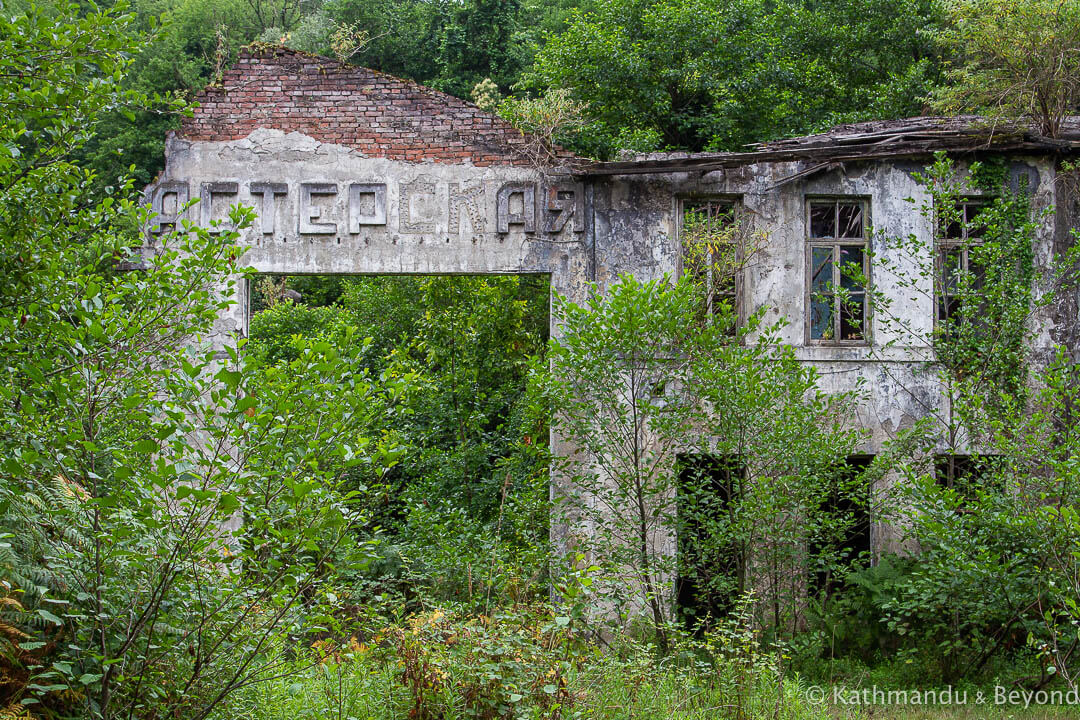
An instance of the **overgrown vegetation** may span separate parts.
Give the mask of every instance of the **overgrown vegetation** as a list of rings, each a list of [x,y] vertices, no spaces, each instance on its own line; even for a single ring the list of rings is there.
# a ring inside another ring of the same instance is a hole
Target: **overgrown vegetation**
[[[580,303],[554,298],[560,336],[548,338],[550,289],[545,277],[273,278],[245,275],[237,239],[254,215],[234,208],[231,228],[169,227],[143,248],[148,218],[133,189],[156,172],[162,138],[188,95],[218,77],[238,45],[260,37],[395,72],[477,100],[539,133],[538,161],[559,141],[601,157],[624,149],[728,149],[842,120],[913,114],[932,96],[958,110],[997,109],[1055,136],[1075,104],[1075,3],[925,2],[624,2],[327,2],[169,0],[134,7],[5,4],[0,15],[0,406],[0,713],[4,718],[333,718],[824,717],[807,693],[807,681],[914,686],[943,683],[1075,689],[1080,672],[1080,535],[1076,365],[1068,347],[1046,356],[1030,354],[1033,319],[1061,292],[1075,292],[1074,253],[1037,263],[1032,250],[1038,224],[1026,186],[993,160],[960,170],[942,156],[921,176],[936,237],[881,239],[924,266],[874,264],[901,289],[931,298],[939,312],[932,328],[904,325],[857,267],[843,270],[871,300],[892,344],[925,353],[923,368],[945,397],[871,464],[854,457],[860,437],[846,424],[860,393],[829,394],[763,315],[736,306],[728,283],[767,242],[736,221],[722,230],[686,215],[686,273],[645,283],[626,276]],[[214,332],[237,276],[257,289],[249,340],[233,348]],[[871,511],[904,532],[872,565],[861,540]],[[549,423],[580,451],[567,457],[549,447]]]
[[[934,238],[882,238],[886,257],[875,258],[880,284],[895,283],[907,297],[923,297],[933,303],[937,320],[929,327],[916,325],[894,311],[888,298],[875,293],[874,307],[886,341],[878,351],[901,346],[933,360],[917,372],[918,382],[932,382],[944,402],[924,404],[925,419],[896,437],[889,455],[896,480],[881,505],[884,516],[905,533],[896,540],[919,551],[895,553],[848,577],[848,590],[821,617],[817,652],[830,658],[829,672],[849,676],[873,672],[866,666],[908,664],[917,670],[911,681],[949,683],[1001,677],[1042,688],[1057,680],[1076,687],[1073,637],[1080,622],[1072,609],[1075,567],[1080,538],[1071,534],[1071,514],[1076,505],[1073,414],[1078,390],[1073,362],[1063,347],[1050,356],[1032,357],[1034,318],[1058,294],[1076,288],[1075,249],[1035,266],[1033,254],[1038,226],[1025,182],[1011,183],[1005,164],[974,164],[963,174],[942,154],[920,179],[929,189],[930,201],[920,210],[936,229]],[[893,375],[903,392],[914,392],[915,376]]]
[[[816,131],[840,122],[913,116],[932,106],[945,112],[980,111],[1006,118],[1023,115],[1052,137],[1058,134],[1062,116],[1075,107],[1076,2],[1049,0],[1019,4],[1000,0],[808,1],[741,0],[721,5],[693,0],[630,2],[623,0],[475,0],[454,4],[409,0],[295,2],[291,0],[160,0],[136,4],[124,34],[131,38],[154,37],[134,55],[124,83],[130,90],[189,98],[219,77],[240,47],[255,41],[279,43],[401,76],[466,99],[505,98],[500,113],[525,130],[540,130],[544,145],[554,141],[585,155],[608,158],[624,151],[683,150],[739,150],[749,143]],[[145,185],[161,168],[165,131],[176,126],[178,116],[155,109],[108,108],[96,118],[106,130],[93,136],[79,154],[98,174],[95,190],[118,184],[133,164],[136,183]],[[21,12],[26,0],[7,0],[7,10]]]

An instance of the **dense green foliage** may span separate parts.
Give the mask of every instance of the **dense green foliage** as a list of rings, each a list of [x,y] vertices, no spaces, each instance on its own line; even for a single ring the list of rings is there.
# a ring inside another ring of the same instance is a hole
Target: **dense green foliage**
[[[608,158],[623,150],[740,150],[745,144],[819,130],[836,123],[916,115],[933,106],[950,112],[978,110],[1027,114],[1055,135],[1063,114],[1075,109],[1077,92],[1071,68],[1077,44],[1075,3],[1025,3],[1022,9],[1000,0],[947,3],[942,0],[783,0],[741,0],[721,4],[690,0],[468,0],[461,2],[325,0],[309,4],[287,0],[157,0],[137,3],[127,34],[154,39],[136,52],[124,86],[145,93],[175,94],[188,98],[216,79],[242,46],[256,40],[285,44],[401,76],[471,100],[479,82],[499,96],[542,97],[559,91],[586,109],[557,139],[582,154]],[[148,183],[162,167],[164,131],[177,126],[177,116],[166,111],[110,109],[93,118],[104,127],[79,154],[100,174],[95,189],[114,185],[133,166],[136,183]],[[503,113],[516,123],[513,105]]]
[[[297,676],[253,689],[236,697],[224,717],[246,717],[255,720],[362,717],[385,720],[408,716],[419,718],[598,718],[659,717],[693,720],[764,718],[803,720],[822,717],[820,708],[807,698],[802,682],[782,676],[773,655],[762,651],[757,641],[734,622],[699,640],[684,638],[674,658],[659,664],[651,646],[621,638],[602,656],[585,640],[573,618],[519,606],[478,620],[437,611],[416,616],[406,628],[390,627],[375,634],[392,639],[381,647],[353,641],[339,648],[315,648],[323,657],[322,664]]]
[[[912,328],[881,295],[874,300],[879,324],[894,336],[893,344],[933,351],[936,361],[922,366],[923,378],[937,388],[944,401],[911,430],[898,434],[888,454],[898,479],[883,499],[882,512],[920,552],[914,556],[887,555],[875,566],[850,574],[845,593],[830,607],[818,608],[818,629],[802,638],[804,655],[830,658],[844,675],[868,664],[909,664],[919,670],[907,683],[1014,679],[1042,687],[1058,678],[1073,687],[1078,673],[1073,655],[1080,619],[1075,606],[1080,537],[1072,520],[1077,505],[1075,415],[1078,388],[1074,363],[1060,347],[1055,356],[1033,357],[1034,315],[1060,292],[1076,292],[1077,247],[1036,267],[1033,256],[1037,226],[1026,185],[1011,190],[1004,163],[973,163],[964,173],[942,154],[920,177],[932,198],[920,211],[937,227],[936,239],[890,238],[884,241],[904,258],[921,258],[914,268],[878,259],[878,275],[949,310],[929,329]],[[963,210],[966,201],[983,196],[975,214]],[[927,246],[944,238],[953,243],[947,252]]]
[[[546,558],[547,431],[544,419],[531,411],[525,395],[527,359],[541,351],[547,336],[548,283],[544,277],[480,277],[325,279],[321,284],[290,277],[283,282],[303,289],[302,298],[336,297],[332,304],[320,307],[287,301],[275,303],[253,317],[248,355],[270,367],[291,361],[298,336],[340,344],[346,335],[371,338],[364,360],[373,376],[409,379],[409,392],[401,399],[399,415],[383,430],[399,448],[398,467],[378,478],[356,478],[366,487],[373,523],[390,532],[407,565],[424,576],[435,595],[479,597],[493,577],[492,561],[513,558],[513,567],[537,580]],[[496,572],[495,579],[511,580]]]
[[[566,87],[580,100],[588,102],[595,122],[579,141],[591,152],[606,156],[621,148],[640,149],[739,150],[746,143],[813,131],[843,121],[917,115],[940,70],[940,53],[932,39],[940,20],[935,2],[923,1],[764,2],[749,0],[721,4],[698,0],[647,2],[636,0],[606,0],[593,11],[576,14],[569,28],[544,46],[527,78],[534,87]]]
[[[946,19],[936,0],[832,2],[742,0],[722,5],[694,0],[659,2],[609,0],[599,3],[558,0],[469,0],[463,3],[330,0],[312,5],[278,0],[211,2],[207,0],[165,0],[138,4],[133,31],[153,34],[156,40],[137,54],[126,84],[143,92],[175,92],[188,97],[215,79],[240,46],[255,40],[281,42],[306,51],[336,56],[468,98],[478,82],[489,78],[500,93],[539,94],[562,88],[587,107],[585,128],[559,138],[584,154],[608,156],[622,149],[738,149],[745,143],[816,130],[836,122],[917,114],[939,82],[947,49],[937,41]],[[138,183],[148,182],[161,167],[164,132],[177,121],[166,113],[138,112],[133,119],[113,111],[100,118],[107,129],[85,149],[85,157],[101,175],[100,187],[113,182],[133,163]]]
[[[598,156],[629,148],[729,148],[842,120],[915,113],[937,85],[939,98],[973,97],[1036,116],[1046,132],[1074,103],[1073,82],[1054,73],[1012,73],[1016,56],[1043,70],[1074,57],[1075,7],[1034,2],[1021,14],[981,0],[943,12],[934,2],[596,2],[468,0],[461,3],[164,0],[117,7],[6,4],[0,16],[0,472],[0,709],[5,717],[530,717],[820,717],[789,672],[892,683],[999,682],[1075,689],[1080,673],[1080,533],[1075,359],[1030,356],[1031,315],[1060,292],[1075,292],[1075,256],[1052,259],[1045,278],[1031,253],[1035,222],[1025,188],[1005,188],[1004,166],[987,162],[964,176],[942,157],[920,178],[932,191],[931,222],[979,234],[946,289],[933,262],[900,286],[958,299],[955,312],[909,343],[936,353],[924,369],[940,386],[948,406],[904,433],[867,469],[837,467],[859,439],[844,423],[856,395],[829,395],[757,314],[736,329],[731,306],[703,314],[705,288],[696,274],[649,284],[625,277],[581,304],[555,298],[563,333],[551,340],[545,278],[244,278],[237,232],[181,225],[142,248],[148,217],[132,190],[159,168],[163,130],[176,123],[177,100],[212,82],[241,44],[260,37],[345,57],[465,95],[483,78],[489,93],[540,92],[586,114],[571,142]],[[921,553],[865,561],[849,538],[868,483],[890,472],[898,481],[875,505]],[[214,330],[237,279],[257,286],[250,339],[231,348]],[[577,482],[555,505],[549,497],[548,421],[583,451],[555,467]],[[975,219],[955,210],[973,190],[997,198]],[[935,257],[913,239],[888,240],[917,257]],[[570,532],[564,546],[550,547],[549,521]],[[253,212],[236,207],[229,221],[243,231]],[[736,461],[686,472],[702,456]],[[956,460],[977,448],[978,473]],[[888,323],[889,305],[877,298],[877,319]]]
[[[150,36],[154,40],[136,52],[124,85],[144,92],[173,93],[189,99],[218,78],[240,47],[257,40],[285,44],[304,51],[335,56],[335,33],[344,28],[357,28],[364,38],[349,61],[406,78],[467,98],[475,83],[491,77],[505,93],[529,63],[544,34],[560,30],[568,13],[565,0],[468,0],[464,3],[385,0],[358,2],[347,0],[305,3],[288,0],[154,0],[135,4],[133,21],[126,32],[130,38]],[[93,118],[102,129],[79,153],[99,174],[98,190],[114,183],[134,164],[136,184],[147,184],[163,168],[165,132],[178,126],[178,116],[158,110],[136,110],[133,115],[111,110]]]
[[[764,327],[757,315],[732,333],[732,307],[701,320],[704,286],[689,273],[677,279],[640,283],[629,276],[582,306],[561,299],[557,309],[563,335],[552,346],[544,392],[560,437],[582,451],[560,464],[560,471],[572,480],[558,518],[579,550],[586,551],[605,572],[604,599],[623,614],[632,615],[637,607],[647,607],[659,642],[665,646],[677,610],[668,577],[695,585],[698,597],[681,597],[684,612],[697,607],[701,615],[690,622],[712,624],[707,612],[730,612],[744,595],[757,591],[759,598],[747,608],[761,625],[770,625],[778,636],[798,628],[805,568],[814,564],[839,565],[832,551],[840,524],[826,512],[825,505],[852,492],[832,471],[836,460],[852,454],[858,435],[843,427],[855,395],[817,393],[817,374],[777,340],[778,327]],[[682,460],[702,456],[726,459],[735,465],[721,489],[705,475],[680,484]],[[666,551],[659,540],[671,528],[694,539],[681,543],[679,558]],[[701,601],[725,596],[729,603]]]

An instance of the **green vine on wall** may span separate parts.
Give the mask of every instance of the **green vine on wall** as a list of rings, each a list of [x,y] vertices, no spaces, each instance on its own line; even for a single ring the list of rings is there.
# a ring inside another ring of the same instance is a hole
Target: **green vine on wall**
[[[1032,216],[1031,195],[1024,175],[1015,191],[1009,187],[1009,167],[1002,158],[973,163],[965,180],[958,177],[951,160],[938,156],[926,177],[933,200],[938,238],[944,237],[946,227],[962,225],[966,263],[955,269],[944,270],[942,265],[960,259],[959,247],[951,257],[941,250],[936,250],[935,294],[939,308],[949,295],[957,300],[955,310],[939,320],[933,338],[938,360],[962,389],[994,405],[1020,403],[1025,395],[1031,332],[1028,322],[1034,307],[1035,264],[1034,247],[1037,225]],[[962,202],[984,198],[989,202],[964,217]]]

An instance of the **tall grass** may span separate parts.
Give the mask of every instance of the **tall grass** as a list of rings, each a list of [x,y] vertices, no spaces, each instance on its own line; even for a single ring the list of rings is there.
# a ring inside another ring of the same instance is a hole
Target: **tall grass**
[[[687,636],[673,654],[659,655],[652,646],[629,638],[610,638],[603,649],[580,633],[569,618],[555,615],[553,610],[533,608],[524,612],[497,612],[490,616],[461,616],[438,611],[416,616],[401,624],[342,641],[321,640],[288,661],[289,675],[244,689],[219,716],[218,720],[559,720],[577,719],[616,720],[667,718],[674,720],[815,720],[835,716],[810,701],[800,680],[783,674],[777,655],[760,650],[752,636],[737,629],[725,635],[696,639]]]

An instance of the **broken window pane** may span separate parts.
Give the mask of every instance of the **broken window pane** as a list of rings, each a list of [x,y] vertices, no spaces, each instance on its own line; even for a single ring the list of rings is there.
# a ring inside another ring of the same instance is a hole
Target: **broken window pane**
[[[934,468],[935,480],[940,486],[954,489],[964,501],[972,501],[979,492],[1001,492],[1005,489],[1001,474],[1000,457],[991,455],[960,455],[942,454],[934,456]],[[956,509],[960,513],[969,511],[965,506],[966,502]]]
[[[865,242],[866,232],[866,207],[863,202],[849,200],[817,201],[809,202],[810,232],[810,262],[808,323],[810,340],[865,342],[867,335],[867,309],[866,286],[868,279],[868,249]]]
[[[946,224],[937,240],[937,250],[938,266],[935,293],[937,321],[942,323],[952,317],[959,318],[961,314],[961,296],[967,293],[977,293],[984,287],[986,268],[980,257],[982,253],[981,241],[988,229],[982,218],[989,206],[989,199],[959,201],[953,210],[954,217]]]
[[[736,310],[739,251],[735,203],[725,199],[683,200],[681,233],[684,255],[684,270],[703,286],[705,303],[702,310],[706,317],[727,312],[733,314]],[[732,322],[727,330],[730,335],[736,335],[736,323]]]
[[[954,247],[952,248],[945,248],[942,253],[942,281],[944,294],[947,296],[956,295],[959,290],[961,273],[963,272],[963,260],[964,252],[962,248]]]
[[[865,313],[865,296],[861,293],[857,294],[851,294],[844,298],[841,304],[840,323],[840,340],[864,340],[863,330]]]
[[[829,238],[836,237],[836,218],[835,214],[836,204],[831,203],[811,203],[810,208],[810,233],[811,237],[820,238]]]
[[[833,247],[812,247],[812,260],[810,326],[812,339],[833,339],[833,311],[834,297],[833,264]]]
[[[973,241],[979,241],[985,236],[987,229],[985,223],[980,221],[980,217],[987,209],[985,203],[965,203],[966,235],[966,239]]]
[[[958,298],[954,297],[946,297],[938,300],[938,319],[940,324],[945,324],[950,317],[954,317],[959,313],[960,307],[960,302]]]
[[[944,232],[944,237],[947,239],[963,239],[963,223],[958,219],[951,219],[946,225]]]
[[[833,283],[832,280],[832,273],[833,267],[832,260],[833,253],[831,247],[812,247],[812,291],[815,293],[831,291]]]
[[[961,310],[964,297],[978,296],[985,283],[986,267],[982,257],[982,245],[965,243],[959,244],[940,244],[938,248],[938,270],[935,297],[937,305],[936,316],[939,323],[955,318],[967,321],[975,317],[962,317]]]
[[[967,269],[971,276],[970,282],[972,290],[976,291],[980,291],[984,288],[986,273],[986,268],[980,254],[969,249],[967,251],[968,265]]]
[[[838,219],[840,230],[839,237],[848,238],[862,238],[864,229],[863,222],[863,209],[861,204],[856,204],[840,203],[838,211]]]
[[[840,246],[841,287],[849,291],[861,291],[863,287],[862,283],[864,272],[864,248],[860,246]]]

